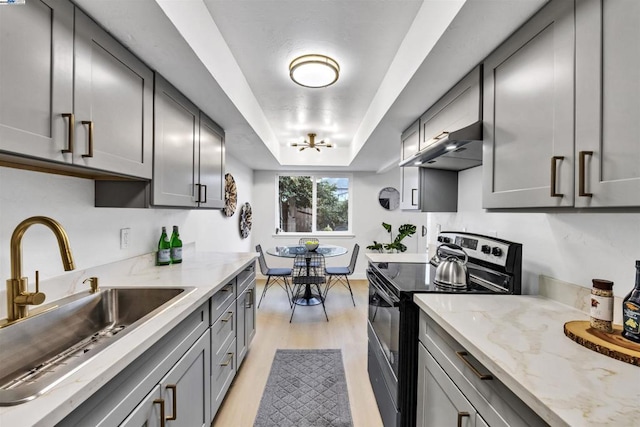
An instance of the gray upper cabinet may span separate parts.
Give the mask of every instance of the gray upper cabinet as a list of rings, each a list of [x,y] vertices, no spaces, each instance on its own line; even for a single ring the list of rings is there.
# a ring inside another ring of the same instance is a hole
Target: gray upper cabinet
[[[25,6],[3,7],[0,13],[0,149],[8,153],[98,170],[112,174],[150,179],[152,175],[152,130],[153,72],[90,19],[67,1],[28,1]]]
[[[484,98],[483,207],[490,208],[574,206],[574,26],[573,1],[553,1],[547,5],[484,61]]]
[[[158,74],[156,77],[154,123],[155,132],[154,149],[154,170],[152,184],[152,201],[153,205],[170,206],[197,207],[197,174],[199,157],[196,151],[198,145],[199,109]]]
[[[599,0],[581,0],[576,3],[576,141],[577,165],[575,179],[576,207],[629,206],[640,206],[640,80],[637,75],[640,64],[640,51],[637,46],[640,39],[640,3],[634,0],[605,1]]]
[[[159,206],[214,208],[218,209],[224,207],[224,158],[225,154],[224,131],[176,89],[160,76],[156,74],[154,122],[154,167],[152,185],[152,204]]]
[[[210,119],[201,112],[200,117],[199,140],[199,182],[197,190],[199,194],[199,207],[212,208],[220,208],[224,207],[224,163],[225,155],[224,134],[223,130]]]
[[[62,151],[67,148],[68,137],[68,120],[62,114],[72,114],[73,100],[73,5],[66,1],[28,1],[25,5],[0,7],[0,151],[61,162],[71,161],[70,155],[65,155]]]
[[[419,151],[424,150],[450,132],[466,127],[482,119],[481,75],[481,68],[479,65],[459,82],[420,117],[420,138]]]
[[[80,11],[76,9],[75,65],[74,92],[75,133],[74,164],[110,171],[115,173],[150,179],[152,175],[153,72],[143,63]]]
[[[400,207],[403,210],[416,210],[420,208],[419,199],[420,192],[419,185],[419,168],[415,167],[401,167],[400,172],[401,176]],[[408,129],[404,131],[401,137],[401,161],[411,157],[418,152],[419,142],[420,138],[419,133],[420,126],[419,121],[415,121]]]

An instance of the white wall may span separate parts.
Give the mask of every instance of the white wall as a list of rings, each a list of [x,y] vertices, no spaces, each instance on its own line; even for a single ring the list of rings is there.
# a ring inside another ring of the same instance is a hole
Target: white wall
[[[27,217],[38,215],[49,216],[59,221],[67,232],[77,269],[83,269],[155,251],[159,239],[161,226],[179,225],[183,244],[195,242],[198,251],[213,251],[244,252],[251,251],[250,239],[241,239],[239,231],[239,209],[244,202],[252,202],[253,171],[240,163],[232,157],[226,156],[226,170],[234,176],[238,190],[238,208],[232,218],[225,217],[220,210],[94,208],[94,181],[85,179],[0,167],[0,278],[8,279],[10,275],[9,244],[11,235],[16,225]],[[64,274],[55,237],[45,226],[36,225],[28,229],[23,239],[23,273],[33,282],[34,270],[39,269],[42,279]],[[120,228],[131,228],[131,241],[128,249],[120,249]],[[5,286],[0,286],[0,302],[5,300]],[[0,309],[0,319],[6,311],[3,302]]]
[[[607,213],[594,209],[590,211],[553,213],[511,212],[488,212],[482,208],[482,166],[464,171],[459,173],[459,189],[458,212],[454,214],[428,213],[429,245],[435,245],[437,224],[441,225],[442,229],[460,230],[466,227],[467,231],[483,234],[496,230],[498,237],[523,244],[523,285],[526,293],[537,293],[538,275],[542,274],[585,287],[591,287],[591,280],[597,278],[613,280],[615,295],[624,296],[632,289],[635,276],[635,260],[640,258],[640,213]]]
[[[355,243],[360,244],[360,255],[357,262],[354,278],[365,278],[366,261],[364,255],[367,246],[373,243],[373,240],[389,243],[389,236],[382,226],[382,222],[393,224],[394,236],[399,225],[409,222],[417,226],[418,231],[414,237],[404,239],[403,243],[408,247],[408,252],[424,252],[424,248],[419,248],[419,235],[421,226],[427,224],[427,215],[423,213],[397,210],[388,211],[379,206],[378,193],[382,188],[391,186],[399,189],[400,173],[397,167],[388,172],[383,174],[363,172],[350,173],[353,178],[352,198],[353,220],[352,228],[353,237],[320,237],[322,243],[346,246],[350,251],[346,255],[327,259],[327,265],[345,265],[349,263],[351,251]],[[297,243],[300,237],[275,235],[276,222],[276,171],[254,171],[254,192],[252,245],[261,244],[264,250],[272,246]],[[269,266],[291,266],[291,260],[266,255]]]

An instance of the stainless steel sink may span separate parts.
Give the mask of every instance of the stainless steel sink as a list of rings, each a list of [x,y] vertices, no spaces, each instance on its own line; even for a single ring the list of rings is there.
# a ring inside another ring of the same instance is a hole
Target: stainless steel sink
[[[36,398],[85,364],[102,350],[137,327],[150,320],[171,304],[192,291],[192,287],[175,288],[103,288],[95,293],[70,296],[43,308],[43,312],[0,329],[0,406],[16,405]]]

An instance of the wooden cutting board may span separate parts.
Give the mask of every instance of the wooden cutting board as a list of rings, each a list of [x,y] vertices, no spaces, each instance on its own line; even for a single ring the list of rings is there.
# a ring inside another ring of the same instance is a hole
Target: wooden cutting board
[[[613,325],[614,333],[608,333],[591,327],[589,321],[571,321],[564,324],[564,332],[566,336],[583,346],[597,352],[624,362],[640,366],[640,345],[632,342],[626,339],[621,336],[622,329],[622,325]]]

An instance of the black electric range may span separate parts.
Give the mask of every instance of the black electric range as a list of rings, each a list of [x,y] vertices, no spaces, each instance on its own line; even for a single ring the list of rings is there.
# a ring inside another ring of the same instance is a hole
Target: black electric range
[[[369,340],[368,369],[370,378],[385,427],[415,426],[418,327],[419,309],[413,301],[413,294],[421,293],[521,294],[522,245],[493,237],[461,232],[442,232],[438,237],[439,242],[446,245],[439,246],[437,254],[427,263],[370,262],[367,271],[369,290],[368,336]],[[466,267],[468,275],[466,286],[458,287],[442,286],[435,282],[435,272],[442,259],[454,256],[463,259],[464,255],[451,244],[461,247],[468,257]]]

